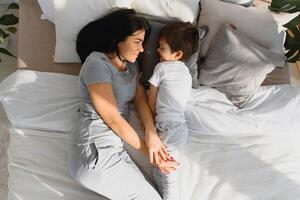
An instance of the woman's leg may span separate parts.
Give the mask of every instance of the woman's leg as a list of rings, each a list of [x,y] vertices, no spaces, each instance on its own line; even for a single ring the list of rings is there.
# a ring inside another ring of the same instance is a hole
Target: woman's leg
[[[158,193],[146,180],[135,164],[131,159],[123,147],[116,147],[112,146],[106,147],[99,147],[95,146],[97,150],[96,154],[95,159],[90,159],[89,164],[85,166],[79,164],[78,169],[79,169],[73,177],[85,187],[110,199],[115,200],[129,200],[133,199],[138,200],[162,200]]]

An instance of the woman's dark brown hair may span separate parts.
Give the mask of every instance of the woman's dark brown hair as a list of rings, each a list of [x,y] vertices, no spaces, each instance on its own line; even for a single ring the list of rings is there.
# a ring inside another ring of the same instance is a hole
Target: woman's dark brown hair
[[[118,43],[124,41],[127,37],[131,35],[135,32],[139,30],[145,30],[145,42],[148,37],[150,33],[150,27],[148,22],[145,18],[141,17],[136,14],[135,10],[131,9],[121,9],[114,11],[101,18],[91,22],[81,29],[77,37],[76,46],[76,50],[80,58],[82,63],[86,60],[90,53],[94,51],[105,53],[118,53]]]

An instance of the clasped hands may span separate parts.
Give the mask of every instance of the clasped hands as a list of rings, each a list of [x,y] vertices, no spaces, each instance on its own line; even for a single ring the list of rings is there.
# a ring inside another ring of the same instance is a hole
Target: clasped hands
[[[169,174],[175,171],[177,171],[176,170],[180,163],[178,162],[171,156],[166,148],[161,141],[156,132],[155,134],[146,135],[146,145],[148,149],[150,163],[157,166],[161,172],[166,173],[164,174]]]

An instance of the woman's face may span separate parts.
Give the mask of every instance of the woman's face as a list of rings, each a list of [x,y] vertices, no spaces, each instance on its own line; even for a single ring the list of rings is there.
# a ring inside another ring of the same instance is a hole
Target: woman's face
[[[139,53],[144,51],[143,47],[143,43],[145,35],[145,31],[143,30],[138,30],[131,35],[127,37],[125,41],[121,42],[118,44],[120,56],[123,59],[125,59],[130,62],[133,63],[135,62],[139,54]]]

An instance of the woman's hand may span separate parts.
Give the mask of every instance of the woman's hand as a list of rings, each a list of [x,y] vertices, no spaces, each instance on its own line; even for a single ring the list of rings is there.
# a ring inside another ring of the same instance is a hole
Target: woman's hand
[[[149,159],[151,164],[158,165],[162,161],[172,160],[172,158],[158,136],[156,129],[151,129],[153,130],[149,130],[145,135],[146,145],[148,149],[149,153]]]

